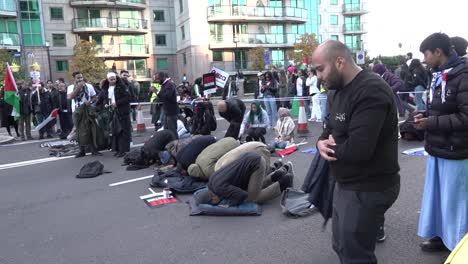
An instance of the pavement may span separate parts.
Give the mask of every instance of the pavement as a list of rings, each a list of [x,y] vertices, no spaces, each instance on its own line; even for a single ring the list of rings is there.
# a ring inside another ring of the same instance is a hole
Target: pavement
[[[186,203],[190,195],[178,195],[178,202],[157,208],[150,208],[138,197],[149,193],[149,178],[115,186],[111,184],[152,175],[155,171],[151,168],[135,171],[126,171],[121,165],[122,159],[117,159],[107,152],[101,157],[88,156],[78,159],[71,157],[56,158],[48,156],[47,148],[40,148],[41,141],[36,140],[0,145],[0,235],[0,264],[26,263],[30,264],[91,263],[127,264],[132,263],[212,263],[340,263],[331,246],[331,222],[323,229],[323,218],[318,214],[303,218],[290,218],[282,215],[278,198],[263,205],[263,215],[253,217],[227,217],[189,216],[189,209]],[[399,155],[401,169],[401,190],[399,198],[386,215],[387,240],[375,248],[379,263],[412,263],[441,264],[449,252],[435,253],[425,253],[420,250],[417,230],[420,206],[423,189],[426,157]],[[283,161],[293,161],[295,173],[294,187],[300,188],[313,156],[299,151],[285,157]],[[75,175],[83,164],[96,159],[100,160],[111,173],[90,179],[76,179]],[[300,150],[313,147],[320,133],[320,124],[309,123],[310,133],[296,141],[306,140],[308,144],[301,146]],[[399,151],[422,146],[422,142],[399,141]],[[218,130],[212,134],[219,138],[224,135],[228,124],[223,120],[218,120]],[[140,137],[134,137],[133,144],[139,146],[151,135],[151,128]],[[2,127],[0,134],[4,135],[5,131]],[[269,130],[269,139],[274,134]]]

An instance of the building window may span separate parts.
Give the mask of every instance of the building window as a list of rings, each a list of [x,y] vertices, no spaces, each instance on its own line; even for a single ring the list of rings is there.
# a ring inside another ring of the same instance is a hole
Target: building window
[[[59,7],[51,7],[50,10],[50,19],[53,20],[64,20],[63,13],[63,8]]]
[[[337,5],[338,4],[338,0],[330,0],[330,4],[333,5]]]
[[[186,65],[187,63],[186,53],[182,53],[183,64]]]
[[[179,0],[179,10],[181,14],[183,11],[183,0]]]
[[[23,0],[18,1],[20,5],[21,25],[21,29],[23,41],[23,45],[28,46],[43,46],[42,31],[42,25],[40,19],[39,4],[39,0],[28,0],[30,1]]]
[[[285,62],[284,56],[285,58],[284,50],[272,50],[272,65],[275,66],[279,69],[283,69],[284,67],[284,60]]]
[[[52,34],[52,42],[54,47],[66,47],[66,35],[64,34]]]
[[[68,61],[64,60],[57,60],[56,63],[56,71],[59,72],[65,72],[69,71],[69,66]]]
[[[213,62],[214,61],[223,61],[223,51],[212,51]]]
[[[157,58],[156,62],[156,66],[158,71],[161,70],[168,70],[169,66],[168,68],[168,59],[166,58]]]
[[[164,10],[154,10],[153,13],[153,21],[156,22],[163,22],[165,21]]]
[[[353,51],[355,51],[361,49],[361,40],[360,36],[356,35],[352,35],[354,36],[345,36],[345,45]]]
[[[339,36],[337,35],[331,35],[330,39],[333,40],[339,40]]]
[[[330,15],[330,25],[338,25],[338,15]]]
[[[156,46],[166,46],[166,35],[162,34],[156,34],[155,36],[155,40]]]
[[[183,26],[181,26],[180,30],[181,28],[181,34],[182,40],[185,40],[185,27]]]

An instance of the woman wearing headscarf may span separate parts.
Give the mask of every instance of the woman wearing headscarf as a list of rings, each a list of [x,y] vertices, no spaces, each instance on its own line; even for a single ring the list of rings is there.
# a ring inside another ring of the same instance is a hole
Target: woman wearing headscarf
[[[266,133],[266,129],[269,128],[270,121],[267,112],[261,108],[259,101],[255,100],[251,105],[251,109],[245,116],[241,128],[240,135],[246,133],[246,141],[257,141],[261,140],[264,144],[265,142],[264,136]]]
[[[289,109],[285,108],[279,108],[278,112],[279,114],[279,119],[276,124],[275,131],[276,136],[274,141],[272,143],[272,149],[277,147],[283,149],[290,143],[294,143],[294,135],[295,125],[294,121],[291,116]]]

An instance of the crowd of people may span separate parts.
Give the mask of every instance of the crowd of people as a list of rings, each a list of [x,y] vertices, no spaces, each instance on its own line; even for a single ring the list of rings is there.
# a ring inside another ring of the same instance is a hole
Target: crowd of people
[[[258,72],[254,100],[248,107],[244,101],[234,96],[236,88],[230,84],[228,91],[217,104],[217,112],[230,124],[223,139],[217,140],[209,134],[217,128],[213,104],[203,94],[203,86],[199,77],[192,86],[186,85],[187,77],[183,78],[183,85],[178,87],[166,73],[158,72],[149,91],[152,119],[157,131],[153,136],[159,149],[145,149],[163,164],[176,164],[179,173],[198,177],[208,181],[209,196],[204,199],[209,203],[226,207],[238,205],[245,201],[263,202],[278,196],[293,182],[292,164],[270,164],[270,153],[276,148],[283,148],[294,143],[295,125],[290,112],[294,97],[304,100],[308,121],[323,122],[324,129],[316,144],[320,157],[329,162],[330,174],[336,181],[333,197],[332,235],[333,247],[342,263],[377,263],[374,244],[385,240],[385,213],[398,198],[400,190],[400,168],[398,160],[398,118],[412,112],[414,128],[425,131],[425,149],[428,154],[425,186],[419,223],[418,235],[428,239],[420,245],[426,251],[452,250],[468,231],[468,125],[468,62],[466,58],[467,41],[457,37],[452,39],[442,33],[433,33],[419,45],[428,69],[409,52],[395,73],[378,61],[368,71],[356,65],[350,50],[342,42],[331,40],[322,43],[311,56],[314,67],[303,70],[291,66],[278,72],[274,66],[270,72]],[[21,116],[19,120],[19,136],[25,140],[31,138],[31,117],[34,113],[38,123],[45,119],[53,108],[59,108],[61,135],[74,134],[81,148],[77,157],[84,156],[87,150],[99,156],[99,149],[112,147],[117,157],[122,157],[129,151],[131,138],[131,102],[135,101],[135,87],[128,79],[128,72],[122,71],[119,76],[110,71],[97,93],[80,72],[73,73],[74,81],[67,89],[62,79],[32,90],[28,82],[22,83],[20,91],[21,105]],[[40,137],[51,137],[54,133],[49,125],[39,131]],[[275,136],[273,142],[266,142],[265,136],[270,128],[274,128]],[[182,108],[183,103],[190,103],[192,112]],[[409,93],[414,93],[414,101],[409,99]],[[191,147],[179,148],[179,144]]]

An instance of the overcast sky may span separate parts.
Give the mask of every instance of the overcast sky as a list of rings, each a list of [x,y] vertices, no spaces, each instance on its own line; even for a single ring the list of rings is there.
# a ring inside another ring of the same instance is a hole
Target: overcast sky
[[[422,58],[422,54],[419,51],[419,45],[425,37],[435,32],[443,32],[451,36],[461,36],[468,40],[468,0],[463,0],[363,0],[367,2],[367,9],[371,12],[365,16],[366,27],[368,31],[364,48],[368,51],[371,58],[380,55],[390,55],[405,54],[410,51],[418,58]],[[397,47],[400,42],[403,44],[401,50]]]

